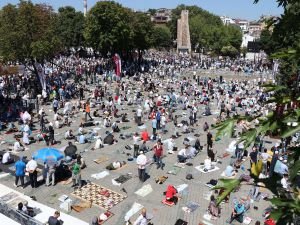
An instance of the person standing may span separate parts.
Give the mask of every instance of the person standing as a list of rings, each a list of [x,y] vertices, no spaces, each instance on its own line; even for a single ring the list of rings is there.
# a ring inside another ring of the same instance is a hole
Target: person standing
[[[30,183],[32,188],[37,188],[37,162],[36,162],[34,157],[32,157],[32,158],[26,165],[26,170],[29,174]]]
[[[160,110],[157,110],[156,114],[157,128],[158,129],[162,128],[161,127],[161,114]]]
[[[22,188],[24,188],[24,180],[26,168],[26,163],[25,165],[24,158],[22,157],[20,157],[19,162],[18,160],[15,164],[16,173],[15,171],[15,185],[13,186],[18,187],[18,181],[20,180]]]
[[[137,118],[137,125],[140,126],[142,122],[142,110],[140,105],[138,109],[137,110],[137,114],[136,112]]]
[[[162,170],[163,168],[162,158],[163,152],[163,147],[160,139],[159,139],[156,144],[155,144],[153,148],[154,154],[154,161],[155,161],[157,165],[157,169],[161,168]]]
[[[157,126],[157,122],[156,118],[153,118],[152,121],[153,137],[153,140],[156,140],[156,134]]]
[[[207,131],[207,152],[211,147],[212,149],[213,143],[212,137],[213,137],[211,133],[209,132],[211,131]]]
[[[46,164],[47,170],[46,182],[46,186],[50,186],[50,178],[52,181],[52,186],[56,185],[55,184],[55,176],[56,166],[56,162],[52,160],[47,160]]]
[[[72,179],[73,183],[72,187],[74,187],[78,185],[80,188],[81,186],[81,169],[80,165],[76,162],[73,167],[72,170]]]
[[[147,162],[147,157],[145,156],[143,151],[140,151],[140,155],[137,158],[136,162],[138,166],[138,175],[141,182],[144,182],[145,180],[145,176],[146,174],[145,169]]]
[[[52,105],[53,103],[53,110],[56,115],[57,112],[59,103],[57,99],[56,98],[54,99]]]
[[[49,130],[49,139],[50,145],[54,145],[55,142],[54,137],[54,131],[53,124],[51,123],[49,123],[48,132]]]
[[[89,101],[87,101],[85,107],[85,122],[87,122],[87,116],[89,116],[91,122],[93,120],[90,114],[91,110],[90,112],[90,105]]]

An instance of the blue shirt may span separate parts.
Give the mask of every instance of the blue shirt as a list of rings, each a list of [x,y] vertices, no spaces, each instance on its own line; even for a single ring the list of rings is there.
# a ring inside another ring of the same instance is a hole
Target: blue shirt
[[[85,142],[85,136],[84,135],[80,135],[79,139],[79,143],[82,144],[86,143]]]
[[[16,173],[15,171],[16,175],[17,176],[25,176],[25,172],[26,164],[21,160],[20,160],[15,163]]]
[[[245,208],[243,204],[235,204],[234,208],[237,214],[242,214],[245,210]]]
[[[156,119],[153,119],[152,122],[152,128],[156,128],[155,129],[157,128],[157,123]]]

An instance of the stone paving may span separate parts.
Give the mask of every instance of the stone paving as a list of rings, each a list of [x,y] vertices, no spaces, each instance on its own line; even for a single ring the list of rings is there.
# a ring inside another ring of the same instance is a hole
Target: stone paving
[[[127,157],[126,153],[133,153],[133,150],[126,150],[124,145],[133,145],[132,139],[123,140],[118,138],[119,142],[111,146],[106,146],[100,150],[92,151],[90,150],[94,143],[81,145],[77,143],[78,153],[81,151],[88,167],[82,170],[82,179],[91,181],[115,191],[124,194],[121,190],[123,187],[128,192],[128,197],[110,210],[115,215],[107,221],[104,225],[123,225],[125,213],[129,210],[134,202],[142,204],[154,217],[151,221],[156,225],[173,225],[179,218],[185,220],[191,225],[197,225],[201,222],[205,224],[203,217],[210,201],[205,200],[204,196],[209,192],[209,188],[203,185],[211,179],[217,179],[228,164],[230,160],[230,156],[222,160],[218,166],[220,170],[206,174],[201,173],[194,168],[206,159],[206,150],[203,151],[190,161],[194,166],[186,166],[176,175],[167,175],[169,177],[164,184],[156,184],[154,180],[157,176],[166,175],[168,170],[176,161],[177,156],[176,151],[174,155],[167,154],[166,145],[163,150],[166,156],[163,160],[165,164],[164,170],[156,168],[156,165],[151,165],[147,167],[147,172],[151,177],[142,184],[137,177],[137,168],[135,162],[128,162],[127,166],[116,171],[110,171],[110,175],[102,179],[96,180],[90,177],[91,174],[98,173],[105,170],[107,164],[116,160],[127,161]],[[35,195],[38,201],[53,208],[59,209],[59,204],[58,197],[63,194],[68,195],[71,199],[75,198],[69,194],[73,191],[72,184],[64,185],[59,183],[52,187],[46,187],[42,185],[35,190],[28,186],[23,190],[17,187],[17,190],[29,196]],[[169,184],[176,186],[184,183],[189,184],[188,188],[176,206],[170,207],[162,204],[163,194]],[[183,146],[183,138],[187,136],[195,138],[194,134],[200,134],[201,145],[206,144],[206,133],[203,132],[202,126],[205,120],[210,124],[213,124],[215,115],[207,117],[200,116],[205,108],[201,106],[198,110],[198,121],[195,127],[195,132],[188,135],[183,135],[175,141],[179,151]],[[221,204],[222,209],[221,218],[214,221],[206,221],[206,224],[226,224],[226,219],[228,219],[232,208],[232,201],[234,197],[246,196],[251,186],[244,185],[240,191],[231,195],[229,204]],[[247,214],[253,219],[252,224],[257,220],[263,221],[262,216],[263,209],[268,206],[268,202],[262,201],[253,203]],[[86,209],[80,213],[72,211],[70,215],[81,219],[90,223],[92,216],[98,215],[105,211],[94,205],[91,209]],[[124,106],[125,110],[121,110],[120,114],[126,111],[131,122],[127,123],[119,123],[119,129],[125,126],[129,126],[132,128],[121,132],[131,133],[140,131],[134,123],[132,110],[138,106]],[[217,155],[222,155],[231,141],[230,139],[226,138],[214,143],[214,149],[217,150]],[[120,186],[114,186],[111,180],[122,174],[132,173],[134,177]],[[146,184],[151,184],[154,191],[145,197],[140,197],[133,193]],[[199,202],[200,206],[195,212],[188,214],[181,209],[188,201]],[[67,145],[67,141],[63,137],[67,127],[59,129],[55,129],[56,139],[62,142],[60,145],[53,146],[59,148]],[[45,146],[43,142],[30,145],[28,150],[19,154],[31,157],[33,152]],[[14,189],[14,177],[10,176],[0,179],[0,182]],[[162,134],[162,140],[169,139],[175,127],[172,122],[167,124],[168,134]],[[74,119],[71,127],[76,135],[79,123],[81,115]],[[94,163],[93,160],[101,156],[107,156],[109,161],[99,164]],[[152,133],[151,122],[144,119],[145,124],[149,133]],[[46,112],[48,120],[53,120],[53,113],[46,108]],[[184,179],[188,173],[193,174],[194,179],[190,180]],[[103,139],[106,129],[101,126],[100,132]],[[13,140],[12,135],[6,135],[5,140]],[[8,145],[1,145],[0,150],[6,149]],[[148,142],[147,146],[153,146],[155,142]],[[152,152],[146,154],[148,158],[152,158]],[[246,162],[244,167],[249,168],[249,162]],[[253,205],[258,206],[258,210],[253,209]],[[175,114],[180,114],[183,112],[179,111]],[[138,213],[132,217],[137,218]],[[36,123],[37,129],[40,126]],[[216,133],[213,129],[211,133]],[[118,137],[119,133],[114,136]]]

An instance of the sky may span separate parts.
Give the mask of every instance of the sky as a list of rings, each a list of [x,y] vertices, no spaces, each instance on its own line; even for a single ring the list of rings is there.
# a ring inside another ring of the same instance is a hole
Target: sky
[[[283,8],[278,8],[277,5],[276,0],[262,0],[257,4],[253,5],[253,0],[115,0],[125,6],[137,10],[145,11],[150,8],[175,8],[178,4],[192,5],[196,5],[208,11],[220,16],[228,16],[234,18],[238,18],[252,20],[258,19],[262,15],[272,15],[279,16],[283,12]],[[62,6],[70,5],[79,10],[83,11],[83,0],[32,0],[32,2],[37,3],[46,3],[50,5],[55,9],[57,9]],[[13,4],[17,4],[20,0],[0,0],[0,8],[9,3]],[[88,0],[88,8],[92,7],[98,0]]]

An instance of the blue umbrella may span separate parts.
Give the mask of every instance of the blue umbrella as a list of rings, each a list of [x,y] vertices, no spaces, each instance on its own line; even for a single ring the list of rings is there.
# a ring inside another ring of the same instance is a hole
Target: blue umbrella
[[[33,157],[36,159],[40,159],[44,161],[45,162],[49,160],[52,160],[57,161],[65,157],[64,156],[59,150],[58,150],[54,148],[42,148],[33,154]]]

